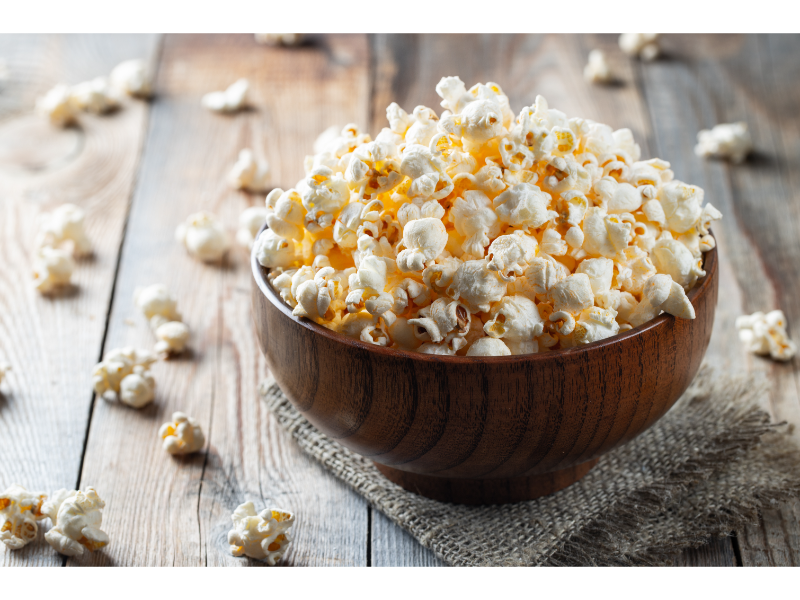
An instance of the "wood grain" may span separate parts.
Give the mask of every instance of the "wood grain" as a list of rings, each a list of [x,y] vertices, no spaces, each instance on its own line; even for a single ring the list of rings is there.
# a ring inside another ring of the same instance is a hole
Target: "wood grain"
[[[0,397],[0,488],[14,483],[49,493],[61,487],[73,488],[78,481],[92,397],[91,369],[100,354],[120,244],[148,116],[148,105],[140,101],[126,101],[122,109],[108,116],[81,115],[79,127],[63,130],[54,128],[32,112],[36,97],[58,83],[74,83],[107,73],[120,61],[134,57],[156,59],[158,36],[1,36],[0,54],[7,62],[9,76],[0,89],[0,333],[0,360],[13,364]],[[86,225],[94,247],[94,257],[79,261],[73,279],[74,289],[55,297],[42,297],[31,287],[31,258],[40,215],[67,201],[79,205],[87,212]],[[0,550],[0,565],[61,565],[64,560],[41,539],[20,551]]]
[[[251,561],[231,557],[227,541],[231,513],[238,504],[251,499],[260,507],[272,503],[297,514],[293,545],[284,562],[290,565],[366,565],[367,504],[302,454],[258,400],[257,386],[268,373],[255,341],[249,307],[249,254],[236,246],[221,265],[203,264],[190,258],[173,237],[175,226],[195,210],[212,210],[233,230],[244,207],[263,201],[263,196],[235,192],[225,178],[241,147],[252,147],[271,161],[275,183],[288,188],[302,176],[302,162],[317,133],[331,122],[363,121],[366,114],[367,82],[366,38],[332,35],[295,50],[258,47],[250,36],[166,36],[158,82],[161,94],[153,109],[145,156],[129,220],[105,350],[125,345],[151,347],[154,340],[142,316],[135,313],[132,296],[135,288],[161,281],[169,285],[192,332],[190,355],[154,366],[158,395],[154,404],[140,411],[98,400],[95,406],[81,481],[103,490],[108,507],[104,521],[113,544],[88,559],[91,564],[140,565],[248,565]],[[172,458],[161,449],[156,429],[175,410],[184,410],[199,420],[209,440],[205,451],[184,459]],[[215,115],[200,107],[202,93],[223,88],[242,75],[251,81],[251,109],[232,116]]]

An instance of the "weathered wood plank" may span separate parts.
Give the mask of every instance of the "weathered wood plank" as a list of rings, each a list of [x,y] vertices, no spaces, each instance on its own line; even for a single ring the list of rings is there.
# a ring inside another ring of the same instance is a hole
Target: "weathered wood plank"
[[[713,538],[706,544],[697,548],[691,548],[687,549],[681,554],[674,559],[673,566],[684,566],[688,567],[697,566],[705,567],[716,566],[722,566],[733,567],[737,566],[737,561],[733,545],[733,540],[729,537],[724,538]]]
[[[54,128],[32,111],[36,98],[57,83],[75,83],[108,73],[119,61],[135,57],[155,59],[159,36],[0,36],[0,56],[5,60],[9,75],[0,85],[0,325],[0,359],[13,365],[0,397],[0,488],[15,483],[50,493],[61,487],[73,488],[78,480],[92,397],[91,370],[100,353],[124,223],[135,178],[149,107],[142,101],[127,101],[121,110],[106,116],[81,115],[79,127],[63,130]],[[39,215],[67,201],[79,205],[87,212],[86,225],[94,246],[94,257],[79,261],[73,279],[75,289],[55,298],[41,297],[31,286],[31,263]],[[45,543],[40,531],[40,539],[20,551],[0,550],[0,565],[61,565],[64,560]]]
[[[698,184],[706,190],[706,198],[721,210],[725,218],[715,228],[720,254],[720,298],[708,360],[728,371],[748,370],[767,374],[774,386],[769,408],[776,419],[800,424],[800,398],[798,394],[798,363],[779,364],[748,355],[738,341],[733,321],[741,314],[781,307],[791,324],[800,321],[800,309],[795,300],[800,282],[800,248],[797,193],[792,181],[799,157],[796,147],[798,121],[792,108],[800,99],[796,86],[797,66],[793,58],[800,49],[798,36],[759,37],[751,36],[667,36],[664,41],[669,58],[639,67],[659,147],[672,164],[677,178]],[[699,160],[692,153],[697,131],[719,123],[747,120],[758,152],[746,163],[737,167],[721,161]],[[760,552],[747,547],[752,540],[763,539],[772,556],[791,556],[783,536],[768,535],[767,529],[776,525],[777,514],[765,514],[762,531],[740,532],[739,542],[744,563]],[[797,519],[786,519],[787,532],[800,531]],[[800,431],[795,427],[795,438],[800,440]]]
[[[292,565],[366,565],[367,504],[305,457],[258,400],[257,385],[268,373],[256,343],[250,311],[250,271],[247,251],[234,247],[222,265],[204,265],[190,258],[173,237],[176,225],[196,210],[212,210],[233,230],[243,208],[263,201],[263,195],[249,195],[230,189],[225,178],[241,147],[252,147],[271,161],[274,183],[288,189],[303,175],[303,156],[309,152],[316,135],[331,123],[366,122],[368,90],[366,38],[359,36],[324,36],[298,49],[276,49],[255,45],[252,36],[166,36],[157,86],[161,92],[153,110],[142,170],[129,221],[105,350],[125,345],[151,347],[154,340],[142,316],[136,314],[132,298],[135,287],[162,281],[169,285],[192,332],[190,355],[156,365],[157,397],[154,404],[140,411],[98,400],[93,415],[81,482],[95,484],[107,500],[105,523],[113,544],[90,559],[93,564],[140,565],[246,565],[252,562],[231,557],[227,543],[231,512],[240,503],[251,499],[260,507],[272,503],[296,512],[295,542],[284,563]],[[175,410],[184,410],[200,421],[209,440],[206,452],[177,461],[162,451],[156,429]],[[214,115],[199,106],[202,93],[229,85],[239,76],[251,79],[251,109],[233,116]]]
[[[393,523],[379,511],[372,509],[371,543],[371,566],[380,567],[400,567],[404,566],[425,567],[448,566],[428,549],[419,544],[408,532]]]

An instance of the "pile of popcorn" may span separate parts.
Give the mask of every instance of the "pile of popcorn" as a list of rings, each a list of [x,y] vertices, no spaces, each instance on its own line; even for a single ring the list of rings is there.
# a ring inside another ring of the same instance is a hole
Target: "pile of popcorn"
[[[257,238],[254,250],[276,292],[301,316],[365,343],[441,355],[494,355],[525,354],[567,348],[604,339],[648,321],[664,311],[682,318],[695,318],[686,294],[703,275],[703,253],[716,246],[708,226],[722,215],[710,204],[703,205],[703,189],[674,179],[669,163],[660,159],[640,160],[640,150],[628,129],[615,130],[587,119],[568,118],[539,96],[515,118],[507,98],[496,83],[477,84],[468,90],[458,77],[444,77],[436,87],[445,110],[439,117],[430,107],[417,106],[410,115],[394,102],[386,109],[389,125],[373,140],[353,124],[317,143],[318,153],[305,159],[306,176],[293,190],[274,189],[266,198],[268,228]]]

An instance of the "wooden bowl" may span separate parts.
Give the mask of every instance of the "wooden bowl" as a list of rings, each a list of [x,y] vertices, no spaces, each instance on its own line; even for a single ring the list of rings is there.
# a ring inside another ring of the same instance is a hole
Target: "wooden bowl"
[[[374,346],[340,335],[308,320],[297,318],[267,282],[267,271],[251,256],[254,279],[252,299],[258,338],[271,372],[290,401],[315,427],[346,447],[374,461],[385,476],[406,489],[440,500],[473,504],[515,502],[555,492],[583,477],[604,453],[635,438],[666,413],[693,380],[709,343],[717,300],[718,274],[716,249],[705,254],[706,276],[688,293],[697,314],[694,320],[677,319],[666,314],[623,334],[580,347],[542,354],[499,357],[434,356]]]

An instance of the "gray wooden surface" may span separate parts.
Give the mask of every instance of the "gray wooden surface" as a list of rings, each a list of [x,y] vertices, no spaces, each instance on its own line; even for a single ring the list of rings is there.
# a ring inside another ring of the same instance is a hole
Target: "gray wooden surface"
[[[226,540],[230,511],[242,501],[274,502],[298,513],[294,544],[284,562],[290,565],[442,565],[429,551],[304,456],[288,439],[257,399],[257,385],[268,374],[251,329],[248,256],[237,247],[221,266],[204,265],[189,258],[173,238],[174,227],[193,210],[212,209],[234,230],[239,213],[263,198],[229,189],[224,177],[240,148],[251,147],[270,161],[276,186],[291,187],[302,175],[302,162],[318,133],[331,124],[358,123],[376,134],[385,123],[385,106],[395,100],[408,110],[421,103],[440,110],[434,88],[441,75],[458,75],[467,83],[494,81],[502,86],[516,111],[542,93],[559,110],[633,130],[645,156],[669,159],[678,178],[700,185],[726,217],[715,229],[721,257],[720,302],[708,359],[723,369],[765,371],[776,386],[769,409],[775,417],[800,426],[797,360],[781,366],[744,353],[732,325],[738,314],[781,307],[791,323],[800,323],[800,135],[799,38],[795,36],[664,36],[665,58],[647,65],[621,55],[614,36],[317,35],[299,49],[258,47],[251,36],[86,36],[0,36],[0,55],[10,73],[0,86],[0,358],[14,365],[0,395],[0,488],[15,482],[43,491],[94,484],[108,504],[103,521],[113,543],[86,559],[64,561],[42,539],[20,551],[0,550],[0,565],[249,565],[229,555]],[[192,331],[189,355],[156,365],[157,401],[139,412],[92,397],[90,368],[105,351],[124,345],[152,346],[153,336],[132,303],[133,289],[160,281],[168,282]],[[151,61],[157,72],[156,97],[149,103],[132,100],[112,116],[82,117],[80,128],[57,131],[31,113],[35,98],[57,83],[74,83],[106,73],[121,60],[140,57]],[[31,257],[38,216],[65,201],[83,206],[95,246],[95,256],[78,264],[75,290],[56,299],[41,298],[29,286]],[[675,558],[678,565],[800,565],[800,504],[768,510],[757,524]],[[758,152],[742,166],[696,159],[692,151],[698,129],[736,120],[748,121]],[[155,434],[159,424],[180,408],[200,419],[209,440],[207,452],[180,460],[163,454]],[[252,108],[235,116],[215,115],[200,108],[199,97],[244,75],[252,81]],[[588,51],[605,48],[619,79],[615,86],[589,86],[581,78]]]

